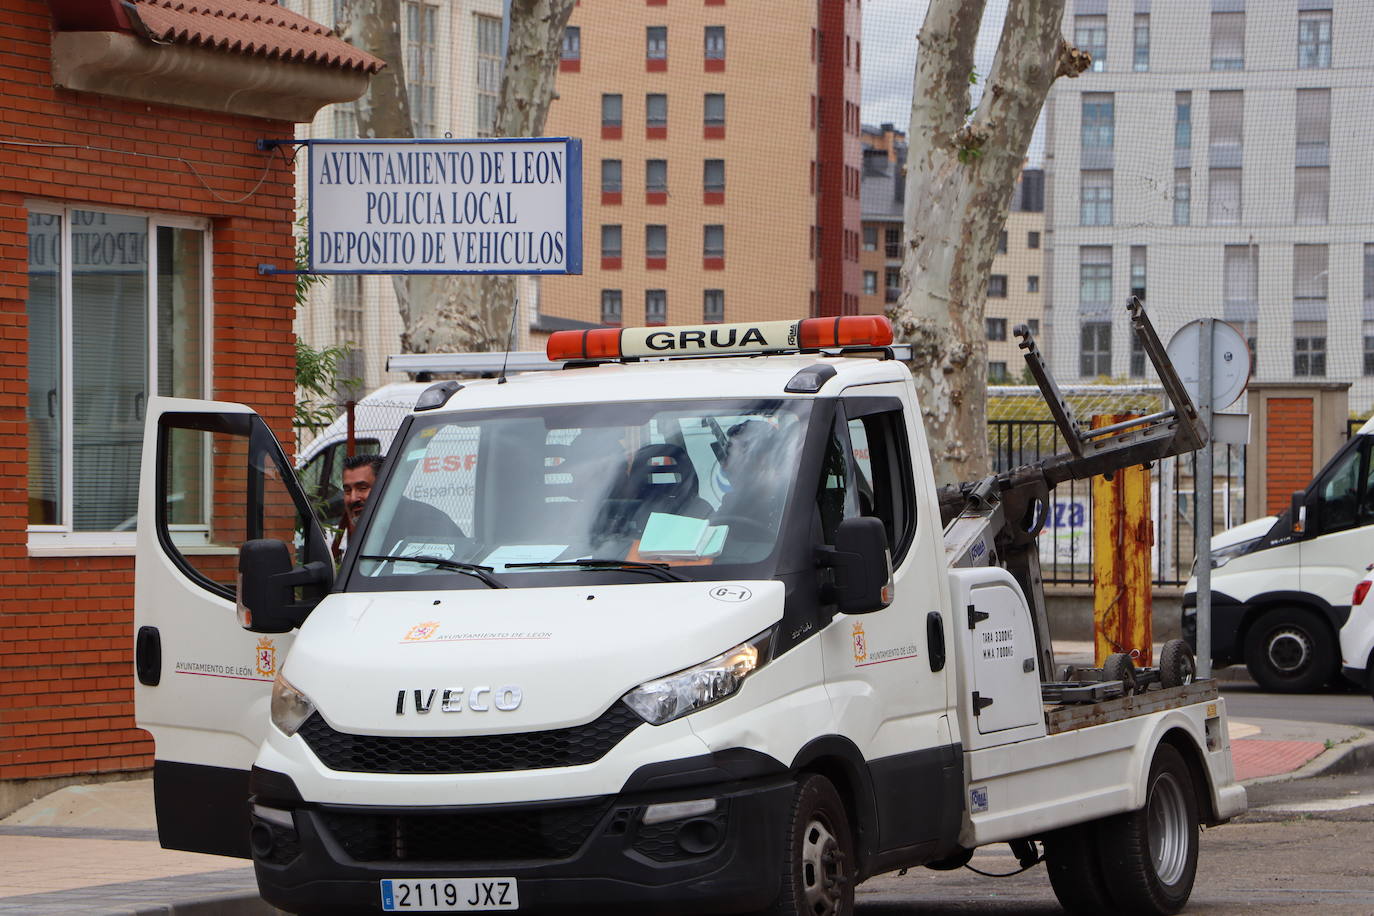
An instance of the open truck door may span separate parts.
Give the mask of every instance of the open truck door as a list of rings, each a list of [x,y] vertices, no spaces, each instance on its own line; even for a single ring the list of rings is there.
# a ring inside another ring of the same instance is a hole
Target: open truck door
[[[251,632],[242,626],[237,605],[240,547],[248,540],[275,539],[285,543],[294,567],[311,564],[313,581],[297,589],[305,609],[329,590],[333,569],[325,537],[281,447],[261,419],[248,407],[236,404],[154,397],[149,404],[141,469],[135,585],[135,706],[137,723],[155,739],[154,792],[159,835],[163,847],[249,858],[248,776],[269,723],[272,684],[294,638],[294,628],[278,623],[275,632]]]

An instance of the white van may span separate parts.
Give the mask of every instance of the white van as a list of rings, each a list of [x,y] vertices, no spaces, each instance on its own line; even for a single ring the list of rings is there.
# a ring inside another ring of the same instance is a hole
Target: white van
[[[1313,691],[1339,677],[1341,657],[1337,638],[1351,611],[1351,594],[1374,557],[1374,423],[1371,419],[1351,438],[1302,491],[1295,492],[1288,512],[1255,520],[1217,534],[1212,540],[1212,658],[1218,666],[1244,663],[1258,684],[1271,692]],[[1196,577],[1187,582],[1183,606],[1183,633],[1195,645]]]

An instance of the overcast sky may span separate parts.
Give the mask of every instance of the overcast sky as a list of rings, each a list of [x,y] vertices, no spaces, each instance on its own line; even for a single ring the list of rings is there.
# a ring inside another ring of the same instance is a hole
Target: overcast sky
[[[908,130],[915,68],[916,37],[925,16],[928,0],[865,0],[862,7],[863,25],[862,119],[865,124],[876,126],[890,121],[900,130]],[[987,0],[981,29],[975,52],[976,70],[984,77],[990,72],[1007,6],[1007,0]],[[1031,159],[1039,161],[1039,128],[1036,140],[1032,140]],[[975,104],[979,92],[974,88]]]

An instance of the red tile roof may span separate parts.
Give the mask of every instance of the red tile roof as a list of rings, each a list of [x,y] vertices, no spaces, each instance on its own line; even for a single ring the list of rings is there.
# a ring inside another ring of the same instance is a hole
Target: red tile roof
[[[286,9],[271,0],[216,0],[212,2],[192,2],[188,0],[133,0],[122,5],[135,24],[134,31],[155,41],[196,46],[244,55],[374,73],[385,67],[385,62],[343,41],[321,24]]]

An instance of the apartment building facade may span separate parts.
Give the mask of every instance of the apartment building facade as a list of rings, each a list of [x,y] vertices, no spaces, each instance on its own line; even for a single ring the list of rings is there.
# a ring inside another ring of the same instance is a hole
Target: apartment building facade
[[[1374,142],[1374,58],[1374,6],[1350,0],[1075,0],[1064,18],[1065,37],[1094,55],[1093,68],[1077,79],[1058,81],[1047,106],[1048,252],[1047,320],[1058,361],[1082,380],[1144,378],[1149,371],[1143,353],[1133,345],[1122,306],[1130,294],[1145,300],[1164,339],[1192,318],[1211,314],[1234,323],[1251,344],[1255,379],[1266,381],[1351,381],[1351,408],[1364,410],[1374,401],[1374,159],[1368,152]]]
[[[792,0],[628,0],[616,4],[579,3],[566,31],[556,99],[545,132],[584,140],[584,275],[541,278],[541,315],[608,325],[648,325],[775,319],[859,312],[861,10],[858,0],[818,0],[801,16]]]

